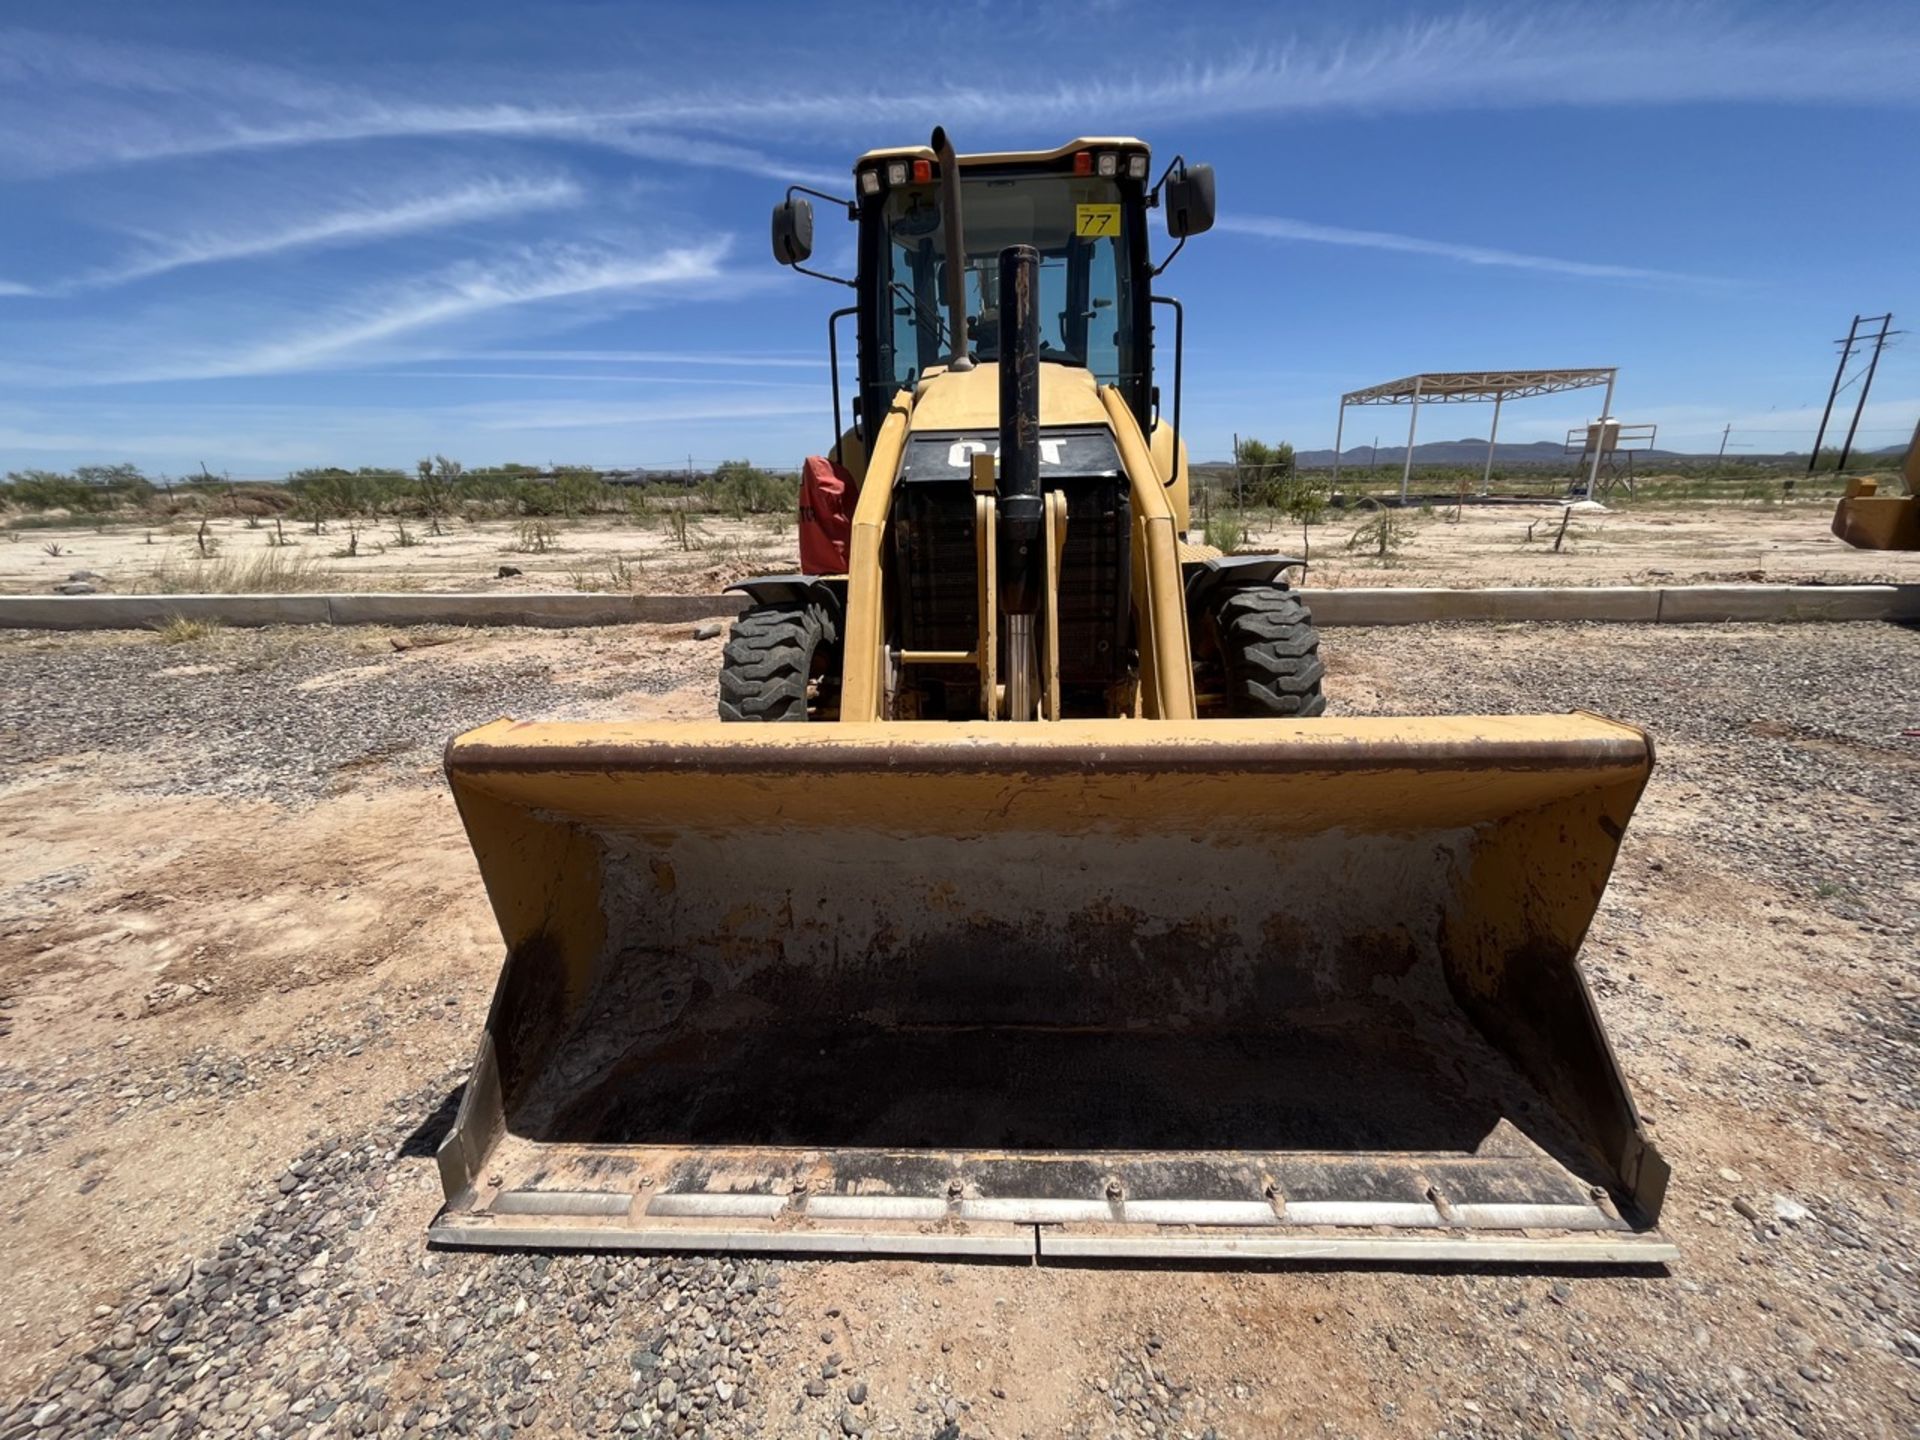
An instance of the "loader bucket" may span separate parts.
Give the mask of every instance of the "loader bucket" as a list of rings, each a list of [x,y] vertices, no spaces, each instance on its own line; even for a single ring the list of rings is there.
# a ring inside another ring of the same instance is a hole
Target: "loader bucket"
[[[1643,1130],[1575,960],[1652,761],[1643,733],[1591,715],[1327,720],[747,726],[498,722],[452,741],[446,768],[506,942],[507,957],[455,1127],[438,1152],[447,1201],[431,1238],[454,1245],[1079,1257],[1299,1258],[1364,1261],[1662,1262],[1674,1253],[1654,1228],[1668,1171]]]

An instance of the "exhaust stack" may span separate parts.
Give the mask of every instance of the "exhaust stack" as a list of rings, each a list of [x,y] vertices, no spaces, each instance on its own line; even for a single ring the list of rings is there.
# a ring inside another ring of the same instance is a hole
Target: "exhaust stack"
[[[966,325],[966,268],[957,155],[943,127],[935,127],[930,140],[941,170],[941,197],[947,265],[946,299],[950,337],[949,370],[961,371],[973,369]]]
[[[1016,244],[999,255],[999,405],[998,544],[999,607],[1007,622],[1008,719],[1033,720],[1038,682],[1035,625],[1044,589],[1044,499],[1040,476],[1038,298],[1040,253],[1032,246]]]

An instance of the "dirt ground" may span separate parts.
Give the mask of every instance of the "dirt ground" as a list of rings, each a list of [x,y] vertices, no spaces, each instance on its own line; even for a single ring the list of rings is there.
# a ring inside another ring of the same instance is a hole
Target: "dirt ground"
[[[621,590],[669,593],[708,592],[745,575],[792,569],[798,542],[788,517],[696,517],[683,543],[661,516],[626,524],[600,518],[538,522],[448,520],[440,537],[409,520],[403,545],[399,522],[329,524],[323,536],[295,523],[251,529],[238,518],[208,521],[211,556],[203,556],[194,523],[0,530],[0,593],[44,593],[83,570],[99,590],[114,593],[208,590],[488,591]],[[1830,534],[1830,499],[1781,504],[1645,503],[1573,519],[1555,552],[1561,508],[1544,502],[1468,505],[1460,513],[1405,511],[1406,538],[1387,559],[1346,548],[1364,517],[1336,512],[1306,535],[1312,586],[1441,585],[1453,586],[1920,581],[1920,555],[1851,550]],[[1244,549],[1301,554],[1301,534],[1257,518]]]
[[[606,1434],[986,1436],[1920,1435],[1920,887],[1910,853],[1920,814],[1920,632],[1888,626],[1618,628],[1538,625],[1329,631],[1325,644],[1336,713],[1599,709],[1652,730],[1660,758],[1585,950],[1585,966],[1631,1082],[1675,1174],[1662,1225],[1683,1255],[1668,1272],[1127,1268],[429,1254],[422,1234],[440,1199],[430,1150],[445,1126],[491,994],[499,941],[437,765],[445,736],[497,715],[704,717],[721,644],[673,626],[562,632],[259,631],[167,645],[150,634],[0,636],[0,1435]]]

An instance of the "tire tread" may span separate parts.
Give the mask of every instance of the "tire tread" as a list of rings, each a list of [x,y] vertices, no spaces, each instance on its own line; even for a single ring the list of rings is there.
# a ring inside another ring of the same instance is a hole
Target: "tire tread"
[[[804,722],[808,719],[808,690],[818,653],[838,642],[833,619],[819,604],[772,604],[751,607],[735,621],[726,644],[719,680],[718,715],[723,721],[759,723]]]
[[[1235,587],[1215,602],[1212,615],[1216,643],[1225,673],[1231,715],[1238,717],[1304,718],[1324,714],[1326,703],[1322,688],[1325,667],[1319,655],[1319,639],[1307,606],[1285,585],[1267,583]]]

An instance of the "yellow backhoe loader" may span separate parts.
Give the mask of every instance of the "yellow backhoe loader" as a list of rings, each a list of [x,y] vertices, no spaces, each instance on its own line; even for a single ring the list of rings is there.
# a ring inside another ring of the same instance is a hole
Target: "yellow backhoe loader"
[[[1052,1257],[1300,1258],[1380,1262],[1661,1263],[1674,1253],[1655,1226],[1669,1171],[1642,1126],[1575,959],[1652,761],[1641,731],[1594,715],[1327,718],[1317,638],[1283,555],[1229,557],[1187,541],[1189,476],[1180,425],[1181,311],[1154,291],[1148,218],[1158,208],[1177,247],[1213,224],[1213,172],[1176,159],[1155,183],[1141,141],[1095,137],[1041,153],[957,155],[939,130],[929,144],[861,156],[844,209],[858,236],[853,318],[859,370],[851,424],[841,429],[836,354],[836,472],[856,494],[841,567],[746,582],[709,724],[495,722],[452,741],[446,768],[506,942],[506,961],[454,1128],[438,1152],[446,1199],[431,1238],[452,1245]],[[798,186],[773,213],[775,258],[811,275],[813,210]]]
[[[1874,478],[1849,478],[1830,525],[1833,534],[1855,548],[1900,551],[1920,551],[1920,424],[1917,424],[1902,464],[1901,477],[1906,494],[1880,495]]]

